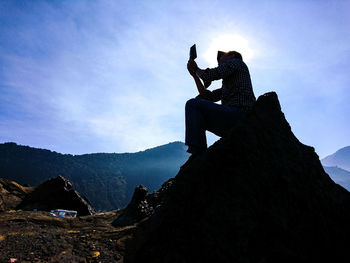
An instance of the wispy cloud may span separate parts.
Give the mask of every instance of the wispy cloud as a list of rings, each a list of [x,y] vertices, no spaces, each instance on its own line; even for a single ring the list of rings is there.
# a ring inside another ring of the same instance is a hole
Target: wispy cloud
[[[243,36],[255,54],[249,62],[256,95],[272,90],[277,90],[288,119],[296,133],[305,142],[314,145],[322,156],[347,143],[348,131],[341,134],[340,130],[350,130],[341,117],[349,113],[347,89],[349,85],[348,69],[350,36],[347,27],[350,23],[347,13],[350,1],[296,2],[250,1],[242,3],[227,1],[113,1],[109,0],[91,1],[53,1],[19,2],[5,1],[0,4],[1,14],[0,41],[0,141],[10,140],[63,152],[78,153],[98,151],[136,151],[171,141],[184,139],[184,105],[187,99],[196,95],[196,89],[186,70],[189,46],[197,42],[200,67],[208,67],[208,62],[204,55],[214,41],[224,35]],[[331,142],[325,144],[332,126],[338,131]],[[313,136],[313,129],[318,129],[318,136]],[[212,87],[219,87],[221,83],[214,83]]]

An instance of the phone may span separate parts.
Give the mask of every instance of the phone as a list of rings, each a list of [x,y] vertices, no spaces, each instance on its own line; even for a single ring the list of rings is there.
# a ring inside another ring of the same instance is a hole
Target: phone
[[[197,58],[196,45],[195,43],[190,49],[190,53],[189,56],[190,54],[190,59],[194,59],[193,60]]]

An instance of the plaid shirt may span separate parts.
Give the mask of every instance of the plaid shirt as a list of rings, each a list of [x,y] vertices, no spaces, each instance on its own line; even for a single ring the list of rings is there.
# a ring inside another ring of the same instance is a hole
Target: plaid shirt
[[[205,70],[198,69],[196,73],[204,82],[206,89],[211,83],[211,81],[215,80],[222,79],[222,87],[211,92],[207,90],[206,94],[199,96],[205,99],[212,101],[217,101],[221,100],[223,106],[224,105],[231,106],[243,109],[244,110],[250,110],[254,104],[256,100],[253,90],[249,72],[247,65],[243,61],[239,59],[233,58],[226,62],[215,68],[208,68]]]

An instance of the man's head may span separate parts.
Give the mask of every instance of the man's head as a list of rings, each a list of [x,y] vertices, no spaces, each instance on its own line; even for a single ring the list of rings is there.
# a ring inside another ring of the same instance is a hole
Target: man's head
[[[242,56],[239,52],[235,51],[224,52],[222,51],[218,51],[217,58],[218,64],[220,65],[225,62],[233,58],[236,58],[242,60]]]

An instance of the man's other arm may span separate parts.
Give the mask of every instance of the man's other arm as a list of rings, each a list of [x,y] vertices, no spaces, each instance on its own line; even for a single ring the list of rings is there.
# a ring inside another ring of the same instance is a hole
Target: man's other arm
[[[194,60],[189,60],[187,66],[189,72],[192,77],[194,78],[199,95],[197,97],[211,101],[215,101],[214,102],[221,100],[222,90],[221,88],[216,90],[212,91],[207,90],[207,86],[203,85],[202,81],[196,73],[197,69],[199,69],[197,65]]]
[[[195,81],[199,94],[197,97],[207,100],[215,102],[221,100],[222,92],[222,88],[217,89],[212,91],[206,89],[198,76],[194,74],[195,75],[192,75]]]

